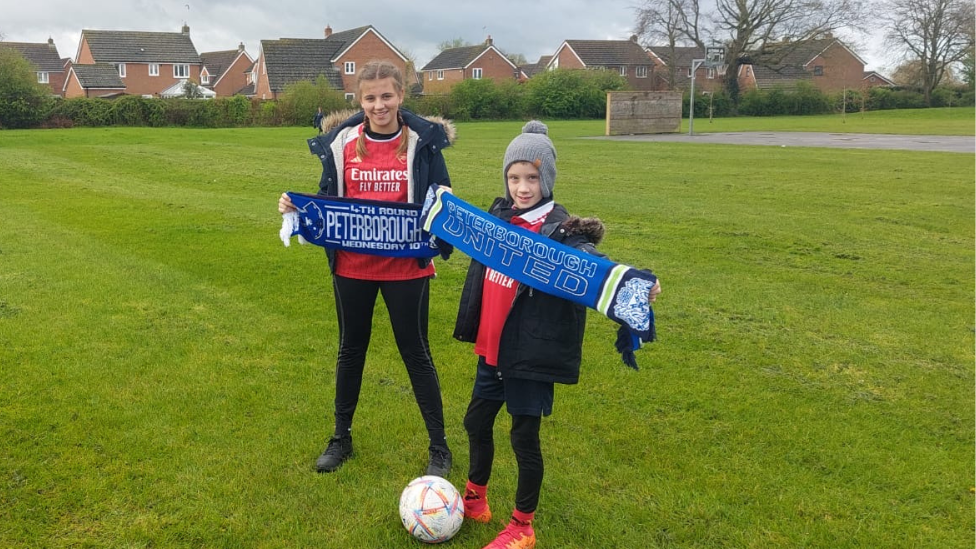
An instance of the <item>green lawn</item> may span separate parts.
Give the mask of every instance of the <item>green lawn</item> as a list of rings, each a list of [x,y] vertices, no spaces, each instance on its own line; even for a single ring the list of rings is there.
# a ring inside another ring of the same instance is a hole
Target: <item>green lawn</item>
[[[713,118],[711,122],[707,116],[694,118],[694,132],[699,133],[741,131],[785,131],[808,132],[899,134],[918,135],[973,135],[976,124],[976,110],[972,107],[954,107],[948,108],[903,110],[807,116]],[[682,125],[683,131],[688,132],[688,120],[684,119]]]
[[[544,421],[542,434],[547,470],[536,525],[539,548],[969,548],[974,540],[974,156],[964,154],[620,142],[574,139],[602,133],[602,121],[550,123],[559,157],[555,196],[573,212],[601,217],[608,229],[602,250],[618,261],[656,270],[665,290],[655,308],[660,341],[638,352],[639,373],[625,368],[612,348],[614,326],[598,314],[590,314],[581,384],[558,387],[554,415]],[[215,130],[104,128],[0,133],[0,547],[320,547],[417,548],[398,522],[399,491],[426,465],[426,435],[380,305],[355,427],[356,455],[335,475],[317,475],[311,467],[330,432],[337,327],[324,255],[318,247],[281,246],[276,201],[282,190],[315,191],[321,167],[305,146],[306,128]],[[460,255],[439,264],[431,301],[431,347],[440,372],[457,486],[465,481],[467,449],[462,422],[476,363],[471,347],[450,337],[467,260]],[[460,123],[458,143],[446,153],[457,195],[484,208],[501,189],[501,156],[521,123]],[[501,529],[512,507],[516,473],[504,419],[496,430],[498,450],[490,497],[496,517],[490,526],[466,524],[448,547],[481,548]],[[909,126],[898,112],[886,123]]]

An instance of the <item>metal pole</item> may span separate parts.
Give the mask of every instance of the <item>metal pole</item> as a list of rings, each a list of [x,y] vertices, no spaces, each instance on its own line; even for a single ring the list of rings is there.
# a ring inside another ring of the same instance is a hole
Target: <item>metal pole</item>
[[[694,88],[697,69],[705,60],[703,59],[692,59],[691,74],[690,103],[689,106],[689,136],[693,135],[694,105]]]

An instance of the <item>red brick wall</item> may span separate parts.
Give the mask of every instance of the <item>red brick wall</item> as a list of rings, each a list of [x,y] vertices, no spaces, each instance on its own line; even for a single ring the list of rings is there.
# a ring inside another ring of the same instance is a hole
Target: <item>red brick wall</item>
[[[583,64],[571,50],[570,48],[566,47],[561,49],[557,57],[558,61],[558,68],[573,69],[580,69],[585,68]]]
[[[819,56],[806,65],[806,70],[812,74],[812,81],[820,90],[829,92],[841,91],[845,88],[850,89],[860,88],[863,84],[864,65],[845,48],[835,43]],[[824,69],[821,77],[814,74],[815,66],[820,66]]]
[[[373,31],[369,31],[336,61],[335,66],[342,74],[344,90],[348,93],[356,93],[356,74],[345,74],[344,63],[350,61],[355,62],[357,73],[367,62],[375,60],[386,60],[396,65],[404,76],[405,86],[409,80],[406,73],[406,62],[381,39]]]
[[[437,74],[438,71],[424,71],[424,95],[432,95],[445,94],[449,93],[452,87],[463,80],[465,76],[464,72],[459,69],[454,69],[450,70],[444,70],[444,78],[438,81]],[[430,79],[430,73],[433,73],[433,80]]]
[[[126,85],[126,93],[132,95],[156,95],[184,78],[173,77],[174,65],[170,63],[160,63],[158,76],[149,76],[149,64],[137,63],[126,63],[126,75],[122,80]],[[189,64],[189,79],[199,84],[201,64]]]
[[[251,62],[246,55],[240,54],[233,64],[227,69],[213,89],[218,97],[227,97],[231,96],[242,88],[247,85],[247,75],[244,71],[250,67]]]

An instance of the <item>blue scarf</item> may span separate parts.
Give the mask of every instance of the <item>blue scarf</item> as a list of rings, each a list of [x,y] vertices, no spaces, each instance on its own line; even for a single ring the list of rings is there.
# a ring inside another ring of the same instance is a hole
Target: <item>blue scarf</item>
[[[533,288],[596,310],[625,327],[630,336],[629,341],[616,344],[629,366],[637,366],[628,362],[627,347],[632,351],[655,339],[654,317],[649,300],[649,293],[657,279],[653,274],[589,254],[503,221],[463,201],[441,188],[437,188],[436,197],[428,195],[422,226],[424,230],[446,241],[479,263]]]
[[[420,226],[421,206],[416,204],[313,195],[287,192],[297,210],[297,215],[285,216],[281,233],[282,240],[287,247],[291,236],[299,235],[300,239],[327,248],[391,257],[413,257],[428,258],[438,255],[439,250],[431,236],[422,231]]]

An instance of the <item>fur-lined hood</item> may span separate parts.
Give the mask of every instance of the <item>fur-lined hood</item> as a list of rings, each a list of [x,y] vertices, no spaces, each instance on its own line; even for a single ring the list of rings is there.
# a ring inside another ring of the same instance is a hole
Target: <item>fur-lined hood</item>
[[[344,109],[346,110],[335,111],[324,117],[321,123],[321,129],[323,133],[327,133],[333,129],[340,126],[349,119],[357,115],[362,115],[363,111],[355,109]],[[438,116],[421,116],[417,115],[418,117],[443,127],[449,143],[453,144],[456,139],[456,127],[451,120]]]
[[[605,226],[599,218],[591,217],[583,218],[572,215],[560,225],[561,229],[565,230],[567,236],[579,235],[585,238],[595,246],[601,243],[605,234]]]

